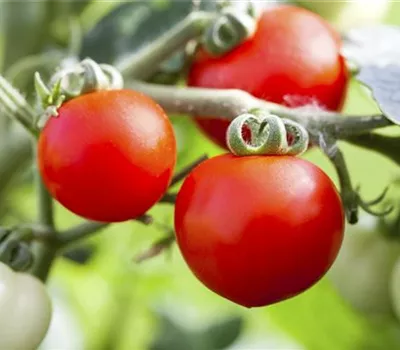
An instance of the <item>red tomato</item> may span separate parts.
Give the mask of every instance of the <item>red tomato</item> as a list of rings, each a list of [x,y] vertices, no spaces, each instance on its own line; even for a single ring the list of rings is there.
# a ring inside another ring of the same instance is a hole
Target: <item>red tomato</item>
[[[282,6],[264,11],[259,20],[258,27],[254,37],[223,56],[216,58],[210,56],[204,50],[200,50],[189,72],[188,81],[188,86],[227,89],[241,89],[261,99],[294,107],[300,106],[312,103],[329,110],[338,110],[342,107],[346,93],[348,75],[344,59],[340,54],[340,38],[324,19],[307,10],[291,6]],[[206,134],[217,144],[226,148],[225,134],[230,121],[204,118],[197,118],[197,123]]]
[[[59,110],[59,116],[48,121],[40,136],[38,154],[39,168],[49,192],[62,204],[77,215],[93,220],[105,222],[117,222],[132,219],[144,213],[156,203],[166,191],[170,182],[176,161],[176,143],[172,126],[162,108],[145,95],[131,90],[116,90],[90,93],[71,100],[63,105]]]
[[[289,156],[258,156],[238,157],[226,154],[203,162],[186,179],[178,195],[175,210],[175,228],[178,245],[190,269],[209,289],[234,302],[247,307],[265,306],[295,296],[313,285],[327,272],[337,255],[343,238],[344,224],[344,214],[339,194],[329,177],[320,169],[308,161]]]

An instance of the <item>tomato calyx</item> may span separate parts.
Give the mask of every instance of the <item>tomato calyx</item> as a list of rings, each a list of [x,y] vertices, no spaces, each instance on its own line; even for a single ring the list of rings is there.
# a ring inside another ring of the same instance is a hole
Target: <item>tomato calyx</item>
[[[65,68],[61,69],[52,76],[48,85],[44,83],[39,73],[35,73],[35,89],[40,101],[43,112],[35,121],[35,125],[41,130],[49,118],[58,116],[58,110],[62,105],[66,101],[84,94],[101,90],[115,90],[122,89],[124,84],[122,74],[113,66],[106,64],[99,64],[90,58],[86,58],[80,62],[69,65]]]
[[[227,144],[230,151],[234,154],[239,156],[258,155],[299,155],[303,153],[307,150],[309,143],[309,136],[307,130],[299,124],[291,120],[278,117],[260,109],[256,109],[239,116],[232,121],[227,130]],[[250,137],[250,141],[244,134],[244,130],[249,131]]]
[[[211,56],[220,56],[230,51],[254,35],[257,27],[257,21],[258,17],[253,4],[249,3],[248,9],[244,11],[235,7],[230,5],[226,5],[221,8],[220,12],[205,31],[203,39],[203,47]]]

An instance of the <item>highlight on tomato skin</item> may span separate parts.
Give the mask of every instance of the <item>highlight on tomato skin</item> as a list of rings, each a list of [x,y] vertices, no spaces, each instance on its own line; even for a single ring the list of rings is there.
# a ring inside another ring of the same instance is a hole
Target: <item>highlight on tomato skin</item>
[[[38,158],[39,168],[45,184],[52,196],[68,209],[78,215],[88,219],[103,222],[117,222],[129,220],[142,215],[156,203],[166,191],[171,180],[176,161],[176,142],[172,126],[167,116],[160,106],[147,96],[131,90],[113,90],[90,93],[70,100],[60,108],[58,117],[49,119],[40,136],[38,148]]]
[[[264,10],[259,20],[258,27],[254,37],[221,57],[212,57],[201,48],[197,54],[189,72],[187,82],[188,86],[225,89],[239,89],[247,92],[258,98],[292,107],[304,106],[311,103],[327,110],[337,111],[342,108],[346,96],[349,76],[344,58],[340,54],[341,43],[340,35],[321,17],[307,10],[293,6],[282,6]],[[205,135],[222,148],[226,148],[225,134],[230,122],[221,115],[216,118],[195,118],[196,122]]]
[[[342,243],[345,218],[340,196],[330,178],[320,168],[305,160],[290,156],[258,156],[238,157],[226,154],[208,160],[199,165],[185,180],[177,198],[175,212],[175,227],[178,246],[187,264],[196,277],[208,288],[223,297],[245,307],[258,307],[270,305],[297,295],[311,287],[323,277],[334,262]]]

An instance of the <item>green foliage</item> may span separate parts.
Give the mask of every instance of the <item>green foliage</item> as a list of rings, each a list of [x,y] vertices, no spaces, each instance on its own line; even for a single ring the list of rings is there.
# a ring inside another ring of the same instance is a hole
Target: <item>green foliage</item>
[[[48,8],[48,0],[43,1],[15,2],[3,2],[1,10],[1,16],[5,22],[3,26],[5,43],[4,58],[4,69],[17,60],[25,56],[30,55],[39,51],[43,45],[47,38],[47,30],[46,19]]]
[[[191,11],[193,4],[189,1],[135,1],[126,3],[116,7],[105,16],[85,35],[82,51],[82,57],[90,57],[100,62],[112,63],[128,54],[132,54],[161,35],[176,23],[184,18]],[[201,8],[206,9],[210,9],[214,8],[214,3],[210,1],[206,1],[202,3]],[[105,51],[105,45],[108,45]]]

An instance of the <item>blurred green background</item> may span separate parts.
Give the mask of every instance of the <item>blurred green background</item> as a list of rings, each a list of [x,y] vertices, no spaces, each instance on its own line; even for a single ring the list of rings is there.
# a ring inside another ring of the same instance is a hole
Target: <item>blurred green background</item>
[[[56,263],[49,283],[54,303],[55,313],[49,334],[42,346],[43,350],[50,349],[128,350],[155,349],[159,350],[266,349],[347,350],[400,349],[400,325],[390,317],[378,320],[369,318],[353,310],[336,292],[327,278],[300,296],[271,307],[256,309],[244,309],[225,300],[207,290],[188,270],[175,246],[161,255],[141,264],[134,264],[135,256],[169,233],[167,228],[172,227],[173,209],[170,205],[159,205],[151,210],[158,224],[150,227],[137,223],[115,224],[79,247],[71,255],[84,264],[61,257]],[[108,13],[119,6],[119,2],[83,1],[45,1],[7,2],[0,0],[0,70],[8,74],[21,89],[29,89],[33,71],[38,68],[44,72],[53,69],[68,43],[69,31],[68,18],[73,15],[82,25],[83,33],[88,32]],[[30,183],[28,152],[18,146],[22,139],[20,130],[1,120],[0,140],[0,207],[3,222],[11,223],[34,216],[35,202]],[[390,181],[399,176],[399,170],[393,163],[379,155],[342,143],[354,182],[362,185],[362,194],[367,198],[374,198]],[[222,152],[198,132],[187,116],[172,116],[179,145],[178,169],[206,153],[211,157]],[[376,113],[378,109],[361,87],[354,81],[350,88],[345,111],[352,114]],[[337,181],[334,169],[318,149],[313,149],[304,156],[318,165]],[[86,41],[86,52],[99,52],[100,56],[108,51],[109,39],[100,41],[93,30],[94,38]],[[63,228],[81,221],[58,205],[56,212],[58,227]],[[383,21],[400,25],[400,2],[392,2]],[[134,20],[127,15],[117,23],[126,31],[135,30]],[[44,51],[48,62],[44,67],[35,63],[44,61],[42,56],[26,58]],[[163,23],[154,21],[150,26],[159,31]],[[170,5],[168,1],[159,1],[158,5],[165,10]],[[133,45],[142,32],[124,44]],[[18,68],[11,66],[23,58]],[[384,132],[396,133],[396,128]]]

